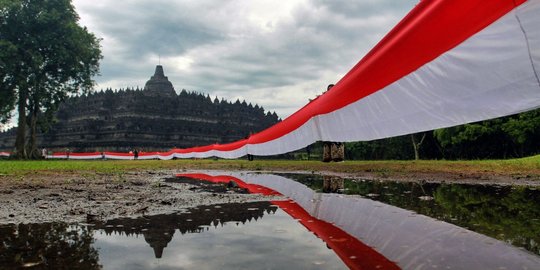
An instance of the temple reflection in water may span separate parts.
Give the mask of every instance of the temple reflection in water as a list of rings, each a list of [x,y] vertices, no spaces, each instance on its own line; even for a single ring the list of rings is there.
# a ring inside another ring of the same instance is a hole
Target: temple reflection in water
[[[268,202],[252,202],[250,203],[234,203],[205,206],[201,206],[187,210],[189,211],[165,215],[158,215],[133,219],[128,218],[111,220],[99,225],[98,223],[95,229],[102,230],[107,234],[121,234],[129,236],[132,235],[136,236],[143,235],[145,240],[153,249],[156,258],[161,258],[164,249],[173,238],[177,229],[181,234],[194,233],[200,233],[208,230],[208,226],[212,226],[216,228],[230,222],[235,222],[243,224],[247,222],[256,221],[261,218],[266,214],[273,214],[277,207]]]

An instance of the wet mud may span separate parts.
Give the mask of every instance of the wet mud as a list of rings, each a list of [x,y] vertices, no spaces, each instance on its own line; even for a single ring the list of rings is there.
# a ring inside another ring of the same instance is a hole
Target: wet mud
[[[267,196],[249,194],[244,190],[233,186],[221,185],[206,186],[199,183],[187,181],[170,181],[174,178],[172,172],[150,172],[116,175],[86,175],[80,176],[52,175],[34,176],[16,181],[1,181],[0,188],[0,224],[39,223],[47,222],[92,223],[123,217],[136,217],[177,212],[196,206],[229,203],[239,203],[272,200]]]

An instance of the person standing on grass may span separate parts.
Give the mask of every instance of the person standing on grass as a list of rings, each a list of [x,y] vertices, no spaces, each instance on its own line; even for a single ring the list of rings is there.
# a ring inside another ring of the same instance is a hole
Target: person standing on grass
[[[325,162],[335,161],[336,162],[340,162],[344,160],[344,143],[338,142],[323,141],[323,157],[322,161]],[[333,86],[334,88],[334,84],[329,84],[326,91],[325,92],[329,91]]]
[[[323,141],[323,148],[322,161],[324,162],[328,162],[332,161],[332,145],[333,143],[329,141]],[[327,90],[323,92],[323,94],[331,89],[334,85],[335,84],[330,84],[327,86]]]

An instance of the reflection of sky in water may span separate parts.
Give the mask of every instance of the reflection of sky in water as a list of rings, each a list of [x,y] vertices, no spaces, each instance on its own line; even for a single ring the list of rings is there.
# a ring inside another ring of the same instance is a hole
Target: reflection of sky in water
[[[164,250],[161,259],[156,259],[153,251],[142,235],[129,237],[117,234],[107,235],[102,231],[98,231],[93,235],[96,239],[94,246],[99,249],[99,263],[106,269],[342,269],[347,268],[333,251],[327,248],[325,243],[308,231],[299,223],[280,209],[274,214],[267,214],[259,220],[244,223],[228,222],[215,228],[209,225],[202,233],[188,233],[183,235],[176,229],[173,239]]]

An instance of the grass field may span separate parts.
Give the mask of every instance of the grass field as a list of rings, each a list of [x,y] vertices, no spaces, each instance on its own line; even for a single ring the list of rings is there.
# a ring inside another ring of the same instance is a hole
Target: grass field
[[[318,161],[286,160],[256,160],[252,161],[240,160],[206,159],[172,160],[167,161],[157,160],[98,160],[92,161],[58,160],[24,161],[0,160],[0,175],[9,176],[22,176],[30,174],[49,173],[68,173],[72,172],[85,173],[103,173],[122,174],[128,172],[168,169],[181,170],[205,169],[224,170],[280,171],[334,172],[355,174],[372,173],[389,176],[398,175],[430,173],[476,175],[486,174],[517,177],[540,178],[540,155],[519,159],[497,160],[456,161],[434,160],[408,161],[347,161],[339,163],[325,163]]]

